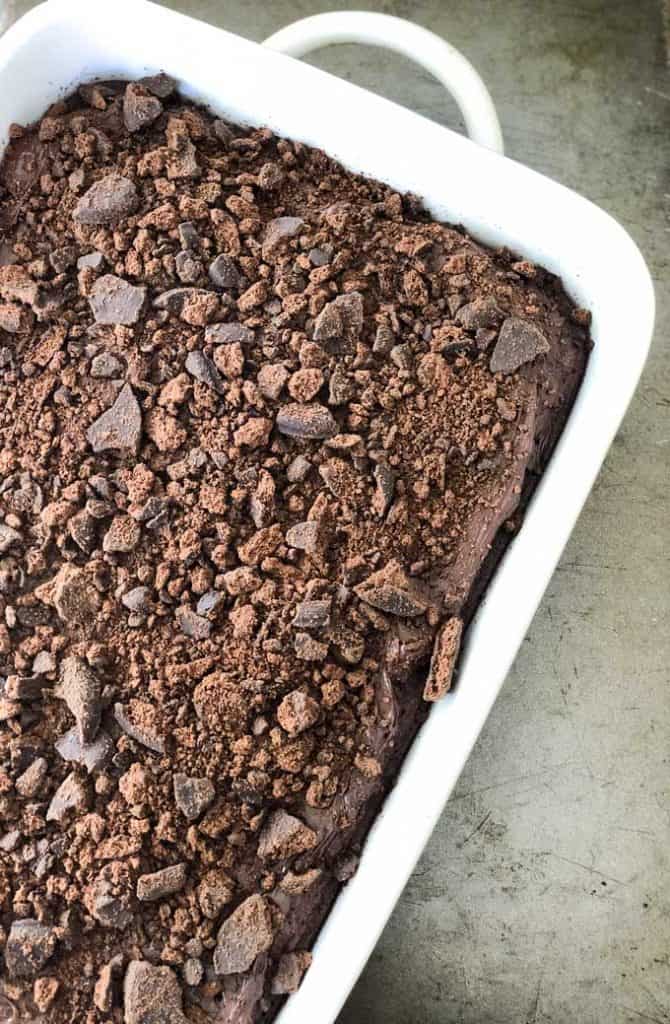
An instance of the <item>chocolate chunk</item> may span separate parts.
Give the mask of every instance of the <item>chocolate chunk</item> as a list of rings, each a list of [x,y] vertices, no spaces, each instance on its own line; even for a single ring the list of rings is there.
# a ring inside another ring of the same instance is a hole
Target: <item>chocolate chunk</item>
[[[175,258],[175,267],[177,275],[184,284],[193,284],[197,282],[201,275],[202,271],[202,266],[199,259],[189,250],[178,252]]]
[[[314,330],[314,340],[318,342],[330,343],[339,340],[345,333],[344,318],[335,300],[325,306],[316,319]]]
[[[103,538],[102,548],[107,553],[129,553],[137,547],[141,537],[141,528],[131,516],[119,515],[114,518]]]
[[[54,954],[56,947],[56,937],[52,928],[33,919],[20,919],[12,922],[4,953],[6,966],[10,976],[16,978],[32,978],[39,973]]]
[[[506,315],[500,310],[493,298],[489,296],[476,299],[460,307],[455,317],[456,321],[467,330],[476,330],[480,328],[490,329],[498,327]]]
[[[130,325],[134,324],[139,320],[146,298],[147,290],[146,286],[134,286],[123,279],[110,274],[106,274],[97,279],[91,290],[89,297],[89,303],[97,324],[111,324]]]
[[[12,546],[19,544],[22,540],[21,534],[16,530],[5,524],[0,524],[0,555],[6,554]]]
[[[83,570],[73,565],[66,564],[61,567],[51,585],[53,603],[59,616],[63,621],[81,624],[87,623],[92,619],[100,604],[100,600],[97,592],[89,582]]]
[[[13,701],[34,701],[40,699],[46,681],[38,675],[28,676],[20,676],[16,674],[9,674],[6,680],[4,688],[4,696]]]
[[[165,739],[158,722],[158,712],[154,705],[142,700],[132,700],[127,707],[120,703],[114,704],[114,716],[118,724],[124,732],[143,746],[161,755],[165,750]]]
[[[101,711],[101,688],[97,677],[82,658],[75,656],[69,656],[62,662],[60,681],[55,694],[65,702],[76,720],[79,739],[82,746],[92,743],[95,738],[100,723]]]
[[[314,247],[308,251],[308,258],[313,267],[320,267],[328,265],[331,261],[333,257],[333,253],[331,247]]]
[[[272,812],[260,834],[257,854],[261,859],[273,862],[294,857],[311,849],[317,844],[317,834],[298,818],[280,809]]]
[[[205,873],[197,889],[198,904],[205,917],[211,920],[217,919],[223,909],[233,898],[235,886],[233,881],[222,871],[218,869],[212,869]]]
[[[122,604],[131,612],[140,613],[146,612],[149,608],[151,603],[151,591],[148,587],[142,586],[132,588],[121,597]]]
[[[137,898],[143,902],[151,902],[163,899],[180,891],[186,883],[187,867],[186,863],[180,863],[149,874],[140,875],[137,882]]]
[[[90,774],[104,769],[112,758],[114,751],[114,746],[110,737],[104,730],[99,730],[95,739],[91,744],[82,744],[79,737],[77,727],[74,727],[56,741],[55,748],[57,752],[63,760],[84,766]]]
[[[449,691],[456,662],[459,654],[463,625],[462,619],[453,617],[446,621],[440,630],[436,638],[429,670],[423,693],[424,700],[431,702],[437,701]]]
[[[121,974],[124,960],[122,954],[118,954],[100,969],[94,988],[93,999],[95,1006],[101,1013],[109,1015],[112,1009],[114,1000],[114,988],[116,980]]]
[[[41,757],[35,759],[16,780],[15,785],[16,791],[23,797],[27,799],[36,797],[39,793],[47,776],[49,765],[45,758]]]
[[[87,909],[99,924],[104,927],[121,931],[126,928],[132,919],[131,900],[128,885],[127,875],[119,870],[118,864],[113,863],[105,866],[86,891],[84,901]]]
[[[352,291],[341,295],[326,305],[315,321],[313,338],[318,342],[332,343],[343,340],[355,343],[360,339],[364,318],[363,296],[358,292]]]
[[[293,403],[282,407],[277,415],[276,424],[280,432],[288,436],[304,439],[322,439],[335,435],[339,429],[337,423],[327,408],[318,404],[304,404]]]
[[[504,321],[490,359],[490,368],[493,373],[512,374],[524,364],[532,361],[538,356],[549,351],[550,346],[546,337],[534,323],[517,317],[509,317]]]
[[[88,803],[88,795],[85,787],[74,772],[68,775],[58,788],[52,798],[46,813],[46,820],[63,824],[72,812],[82,812],[86,810]]]
[[[292,547],[305,551],[310,554],[314,554],[318,551],[320,538],[320,526],[318,522],[314,521],[308,521],[296,524],[289,529],[286,534],[286,543]]]
[[[125,1024],[189,1024],[183,1013],[183,998],[182,991],[176,976],[172,969],[166,966],[154,966],[146,961],[135,960],[130,962],[126,971],[123,988]]]
[[[68,530],[77,547],[86,554],[90,554],[97,542],[97,534],[95,526],[95,520],[91,514],[85,510],[78,513],[68,520]]]
[[[213,783],[208,778],[190,777],[182,773],[175,773],[173,780],[175,802],[188,821],[194,821],[204,812],[214,799],[215,791]]]
[[[97,270],[101,268],[105,261],[103,253],[96,251],[80,256],[77,262],[77,269],[80,270],[88,269]]]
[[[169,119],[166,134],[168,150],[167,169],[167,175],[170,180],[199,177],[200,173],[195,147],[189,136],[187,121],[171,115]]]
[[[312,963],[312,954],[307,951],[293,951],[282,955],[279,959],[276,972],[271,983],[271,994],[276,995],[285,995],[295,992],[299,987],[305,972]]]
[[[180,628],[183,633],[195,640],[201,640],[206,639],[210,636],[211,630],[211,624],[209,620],[197,614],[190,609],[182,606],[175,613],[175,617]]]
[[[134,182],[116,173],[112,173],[97,181],[79,200],[73,214],[74,219],[85,225],[111,225],[130,216],[137,210],[140,201],[138,192]]]
[[[196,612],[198,616],[212,616],[220,606],[224,599],[224,594],[219,591],[210,590],[200,597],[196,606]]]
[[[397,562],[391,561],[387,566],[368,577],[366,581],[355,587],[354,591],[361,600],[386,613],[402,617],[413,617],[421,615],[428,609],[428,603],[417,587],[404,572]]]
[[[208,271],[209,278],[215,286],[224,290],[235,290],[239,288],[240,278],[237,268],[233,260],[227,254],[219,254],[210,265]]]
[[[189,221],[185,221],[178,225],[178,231],[180,242],[184,250],[189,250],[193,252],[199,252],[201,247],[201,238],[193,222]]]
[[[281,364],[264,364],[259,371],[257,379],[259,388],[261,392],[264,396],[273,400],[278,399],[289,377],[289,371]]]
[[[243,345],[252,345],[255,339],[254,332],[248,327],[237,322],[229,322],[227,323],[219,323],[208,326],[205,332],[205,343],[214,345],[236,343]]]
[[[269,222],[266,228],[262,246],[263,259],[268,260],[282,244],[296,237],[305,228],[305,224],[301,217],[283,216]]]
[[[331,405],[343,405],[348,403],[353,397],[355,392],[354,383],[347,373],[343,366],[338,364],[333,371],[330,377],[328,403]]]
[[[131,133],[141,130],[154,122],[162,114],[163,106],[157,96],[152,94],[147,88],[138,83],[131,83],[127,85],[124,95],[123,104],[123,117],[126,128]]]
[[[126,384],[121,390],[114,404],[88,427],[86,437],[95,453],[113,449],[136,451],[139,443],[142,426],[142,417],[139,404],[130,385]]]
[[[298,455],[292,461],[287,468],[287,477],[290,483],[295,483],[300,482],[305,479],[311,468],[311,463],[302,455]]]
[[[91,362],[91,376],[95,378],[104,379],[108,379],[120,376],[123,372],[123,363],[111,353],[104,352],[95,356]]]
[[[224,921],[219,930],[213,957],[214,970],[218,975],[238,974],[249,970],[258,956],[268,951],[273,943],[275,932],[270,901],[264,897],[256,894],[249,897]]]
[[[156,74],[143,77],[138,80],[138,84],[145,87],[152,94],[162,100],[168,99],[176,91],[177,85],[175,80],[164,72],[161,72]]]
[[[302,602],[298,605],[292,625],[297,628],[311,630],[320,630],[328,627],[330,623],[332,599],[307,600]]]
[[[185,362],[185,368],[190,375],[216,392],[220,394],[224,391],[223,382],[213,362],[200,350],[196,350],[189,352]]]
[[[318,720],[320,716],[319,704],[312,698],[301,690],[294,690],[282,700],[277,710],[277,719],[282,728],[292,737],[298,735],[313,726]]]
[[[213,123],[213,128],[215,136],[225,149],[229,147],[234,138],[234,134],[231,128],[222,119],[216,119]]]
[[[385,516],[393,500],[395,489],[395,474],[388,465],[389,464],[381,462],[376,465],[374,472],[376,487],[372,502],[372,506],[374,513],[380,517]]]

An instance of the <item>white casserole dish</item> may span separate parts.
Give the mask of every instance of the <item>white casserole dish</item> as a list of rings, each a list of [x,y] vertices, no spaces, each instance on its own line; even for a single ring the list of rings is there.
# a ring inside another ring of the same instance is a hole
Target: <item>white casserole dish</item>
[[[464,224],[474,236],[489,244],[508,246],[560,275],[571,297],[592,311],[595,347],[571,417],[527,512],[524,527],[508,549],[469,630],[456,690],[431,711],[371,832],[358,871],[341,894],[317,942],[314,962],[298,992],[290,998],[280,1015],[281,1024],[332,1023],[366,961],[441,812],[505,678],[634,391],[648,352],[654,320],[654,295],[648,271],[633,241],[613,219],[583,198],[544,177],[396,105],[281,54],[141,0],[114,0],[101,18],[101,5],[87,0],[52,0],[32,10],[0,40],[0,146],[5,147],[10,122],[28,123],[38,118],[49,104],[82,81],[103,77],[135,77],[163,69],[179,80],[181,91],[234,121],[269,126],[278,133],[322,148],[352,169],[421,195],[435,218]],[[291,47],[296,54],[323,40],[312,34],[309,45]]]

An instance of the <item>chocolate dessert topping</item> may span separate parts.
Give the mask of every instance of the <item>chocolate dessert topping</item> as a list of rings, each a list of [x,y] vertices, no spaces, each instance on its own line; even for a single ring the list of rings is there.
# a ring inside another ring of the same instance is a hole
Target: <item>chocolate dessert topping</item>
[[[458,229],[434,222],[416,199],[347,171],[321,152],[258,129],[230,125],[181,98],[169,76],[158,73],[136,83],[92,82],[50,108],[35,127],[14,126],[0,171],[3,254],[0,267],[0,1016],[59,1024],[268,1022],[310,967],[309,949],[336,893],[356,869],[365,835],[425,714],[456,680],[461,636],[569,412],[588,355],[588,314],[574,309],[555,277],[505,251],[491,252]]]

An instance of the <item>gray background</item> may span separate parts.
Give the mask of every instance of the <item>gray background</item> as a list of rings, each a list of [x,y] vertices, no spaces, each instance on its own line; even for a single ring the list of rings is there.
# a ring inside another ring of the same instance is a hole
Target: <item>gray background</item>
[[[670,1022],[670,839],[669,578],[670,391],[668,373],[670,206],[670,90],[659,0],[378,0],[365,7],[410,18],[444,36],[468,55],[484,76],[498,106],[508,154],[590,197],[621,221],[640,245],[656,282],[658,309],[655,344],[639,390],[498,701],[434,835],[338,1024],[637,1024]],[[460,127],[458,115],[437,84],[405,61],[373,50],[341,46],[318,54],[317,64],[449,125]],[[176,0],[165,4],[258,40],[297,17],[350,5],[307,0],[266,3],[246,0]],[[104,16],[114,5],[95,0]],[[33,5],[17,0],[15,14]]]

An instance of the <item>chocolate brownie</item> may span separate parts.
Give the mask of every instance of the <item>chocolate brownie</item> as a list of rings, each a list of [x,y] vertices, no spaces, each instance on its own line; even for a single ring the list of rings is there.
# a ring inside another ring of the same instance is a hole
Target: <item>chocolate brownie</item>
[[[0,1020],[249,1024],[270,1020],[309,967],[311,944],[340,886],[353,874],[365,834],[428,707],[452,686],[462,632],[562,428],[583,374],[590,345],[587,312],[575,308],[554,276],[507,251],[491,251],[458,228],[434,222],[417,198],[355,174],[309,146],[225,122],[183,100],[162,74],[135,83],[99,82],[54,105],[35,127],[13,126],[0,174]]]

